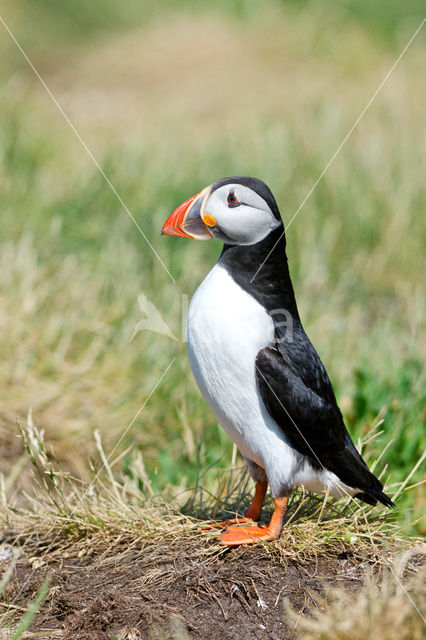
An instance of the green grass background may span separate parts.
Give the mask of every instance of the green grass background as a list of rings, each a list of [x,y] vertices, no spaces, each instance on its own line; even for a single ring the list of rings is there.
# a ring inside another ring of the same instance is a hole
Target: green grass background
[[[176,335],[181,336],[181,309],[220,254],[220,245],[159,237],[162,222],[179,203],[223,175],[254,175],[266,180],[276,197],[285,221],[290,220],[422,19],[422,2],[288,1],[178,2],[5,0],[1,14],[177,282],[172,281],[147,244],[2,25],[0,29],[0,323],[1,339],[0,470],[9,475],[21,453],[14,426],[32,409],[34,422],[44,430],[59,459],[83,475],[88,472],[94,429],[100,429],[109,452],[125,430],[174,356],[175,362],[125,436],[115,456],[132,443],[139,451],[156,491],[178,491],[193,485],[200,469],[207,484],[232,462],[232,444],[202,400],[191,374],[184,343],[150,332],[140,332],[129,342],[136,323],[143,317],[136,298],[142,291],[157,308]],[[366,450],[371,462],[389,444],[378,465],[391,485],[404,479],[425,450],[424,345],[421,338],[424,319],[425,182],[424,83],[425,32],[423,28],[286,233],[290,265],[303,322],[328,370],[354,440],[376,431]],[[404,492],[397,517],[410,523],[421,516],[425,501],[420,487]],[[420,468],[407,484],[421,481]],[[130,452],[116,464],[128,465]]]

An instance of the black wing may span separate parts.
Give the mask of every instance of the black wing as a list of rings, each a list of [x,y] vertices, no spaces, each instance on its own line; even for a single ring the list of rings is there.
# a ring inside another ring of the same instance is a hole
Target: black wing
[[[323,466],[334,473],[348,486],[359,488],[361,492],[356,496],[369,503],[376,504],[377,500],[388,506],[393,506],[392,502],[382,491],[383,487],[379,480],[371,473],[355,447],[345,426],[326,372],[316,352],[304,332],[299,337],[299,346],[297,337],[289,352],[282,344],[275,348],[266,347],[259,352],[256,359],[256,375],[261,396],[269,413],[282,429],[292,446],[298,451],[311,459],[313,466],[319,467]],[[295,364],[299,358],[298,365],[296,374]],[[301,351],[298,359],[298,347]]]

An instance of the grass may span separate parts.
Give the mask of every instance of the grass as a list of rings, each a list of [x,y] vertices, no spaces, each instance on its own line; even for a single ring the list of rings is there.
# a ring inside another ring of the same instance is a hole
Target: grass
[[[287,606],[287,611],[297,626],[299,637],[308,640],[363,640],[372,636],[385,640],[397,637],[403,640],[421,640],[424,636],[424,620],[420,614],[425,594],[426,578],[424,570],[414,574],[402,583],[405,566],[404,558],[399,558],[395,568],[386,572],[379,585],[372,575],[366,581],[362,589],[355,597],[340,589],[332,588],[327,590],[326,598],[316,598],[315,606],[310,606],[309,616],[302,616]],[[350,610],[352,615],[347,617]]]
[[[251,499],[251,482],[240,466],[231,468],[219,478],[213,493],[204,484],[204,473],[200,472],[195,488],[175,496],[161,496],[156,493],[139,455],[132,454],[126,470],[120,472],[120,458],[112,460],[106,455],[100,433],[94,432],[99,464],[93,463],[91,477],[84,483],[59,466],[53,449],[46,444],[43,433],[34,426],[31,415],[26,425],[19,428],[26,451],[27,463],[31,461],[33,482],[32,491],[26,495],[30,503],[20,507],[10,502],[3,496],[3,524],[34,532],[39,527],[44,534],[49,531],[61,538],[79,538],[90,534],[111,531],[131,536],[138,522],[139,537],[150,539],[155,531],[157,536],[186,534],[207,520],[220,520],[232,514],[245,512]],[[373,508],[353,500],[324,499],[316,495],[299,491],[291,499],[286,520],[290,525],[286,535],[295,537],[291,544],[282,543],[283,551],[288,554],[322,549],[329,554],[328,544],[333,540],[338,544],[348,542],[371,558],[374,554],[371,548],[372,539],[387,540],[391,533],[394,541],[407,539],[402,527],[385,507]],[[270,499],[264,510],[271,513],[272,507]],[[211,533],[200,532],[211,539]],[[363,552],[363,540],[368,540]]]
[[[118,473],[119,464],[109,464],[99,433],[95,438],[101,464],[93,468],[91,480],[84,483],[61,470],[39,431],[30,420],[20,430],[33,471],[32,489],[23,508],[2,499],[1,522],[6,549],[16,549],[17,559],[13,562],[12,570],[3,581],[4,594],[1,602],[0,629],[11,632],[10,638],[20,638],[38,612],[36,632],[62,636],[63,622],[67,607],[59,614],[66,592],[81,592],[74,582],[64,588],[65,574],[74,567],[80,580],[86,576],[84,589],[91,605],[83,611],[86,622],[92,614],[99,620],[96,629],[104,629],[96,611],[100,586],[93,588],[89,577],[106,574],[103,580],[114,585],[114,592],[126,577],[128,597],[133,593],[178,590],[179,583],[192,584],[194,567],[200,567],[199,596],[204,591],[222,607],[217,580],[206,580],[206,574],[219,570],[228,554],[215,543],[216,530],[204,530],[206,521],[220,519],[229,514],[244,512],[250,497],[250,482],[239,470],[230,470],[225,486],[222,478],[215,495],[202,487],[202,478],[198,482],[198,489],[185,502],[185,494],[171,501],[155,494],[140,458],[133,456],[130,473]],[[252,564],[257,567],[255,577],[258,586],[269,580],[267,565],[303,567],[317,568],[323,561],[335,563],[337,558],[348,558],[347,574],[360,581],[368,567],[367,581],[363,591],[354,596],[359,617],[373,628],[380,627],[383,613],[401,601],[395,617],[399,625],[409,624],[416,634],[419,623],[404,598],[407,591],[421,604],[422,557],[424,550],[421,540],[406,536],[402,528],[385,509],[320,497],[298,491],[292,496],[282,536],[277,543],[264,545],[260,556],[248,558],[246,575],[240,563],[223,568],[227,581],[234,581],[248,593],[253,584]],[[326,593],[330,606],[325,609],[322,597],[313,598],[308,589],[305,594],[316,607],[310,611],[316,622],[294,610],[288,602],[289,619],[308,633],[318,627],[326,634],[330,627],[336,632],[347,627],[343,614],[351,599],[339,588]],[[150,638],[161,638],[163,632],[150,623]],[[65,629],[82,622],[67,615]],[[28,609],[18,625],[15,614],[23,609]],[[363,611],[368,600],[372,609],[367,618]],[[366,637],[361,635],[335,636],[343,639]],[[186,620],[180,616],[182,633],[186,630]],[[117,602],[110,600],[111,609],[117,608]],[[32,604],[22,606],[28,597]]]
[[[0,186],[2,194],[0,236],[0,385],[3,390],[0,417],[2,491],[11,525],[18,515],[24,532],[60,526],[66,516],[48,497],[33,510],[34,482],[15,423],[25,424],[29,410],[65,473],[66,504],[74,504],[102,459],[93,432],[99,431],[107,456],[127,431],[111,458],[111,471],[124,489],[95,485],[101,509],[86,501],[70,528],[85,536],[117,529],[131,536],[137,523],[151,533],[150,519],[157,523],[170,508],[164,503],[139,510],[141,490],[180,502],[198,482],[211,514],[215,504],[206,497],[221,492],[223,473],[240,463],[230,441],[211,415],[192,379],[184,343],[150,331],[133,332],[144,316],[137,301],[141,292],[153,303],[175,336],[182,337],[182,315],[186,302],[219,255],[220,245],[159,238],[162,223],[177,204],[220,177],[236,174],[260,176],[269,184],[288,223],[419,24],[422,5],[390,3],[342,2],[331,11],[327,3],[267,2],[261,11],[248,2],[216,3],[162,3],[161,9],[134,2],[83,3],[5,2],[1,13],[177,283],[169,277],[5,31],[0,39]],[[391,525],[417,535],[425,533],[421,458],[425,448],[424,369],[421,356],[424,300],[421,264],[425,243],[422,114],[424,37],[421,31],[286,232],[290,265],[303,322],[330,374],[353,440],[364,442],[365,453],[394,495],[406,478]],[[310,501],[311,509],[287,542],[316,549],[318,505]],[[326,540],[350,541],[364,517],[332,514]],[[173,511],[169,526],[181,535],[191,521]],[[51,486],[47,494],[61,501]],[[233,493],[229,509],[239,503]]]

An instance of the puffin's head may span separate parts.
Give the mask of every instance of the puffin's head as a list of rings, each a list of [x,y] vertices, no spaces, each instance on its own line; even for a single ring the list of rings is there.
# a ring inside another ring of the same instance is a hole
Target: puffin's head
[[[200,239],[218,238],[227,244],[248,245],[255,244],[263,239],[276,228],[282,225],[280,214],[274,198],[270,190],[265,183],[258,179],[246,177],[230,177],[217,181],[183,203],[171,214],[163,226],[162,235],[179,236]]]

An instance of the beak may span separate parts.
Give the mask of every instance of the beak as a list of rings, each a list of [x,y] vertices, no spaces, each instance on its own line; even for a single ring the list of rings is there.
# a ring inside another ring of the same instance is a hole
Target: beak
[[[201,192],[190,198],[178,207],[169,217],[164,224],[161,233],[163,235],[178,236],[202,240],[207,239],[211,239],[213,236],[203,220],[205,214],[204,210],[210,193],[210,187],[208,187]]]

